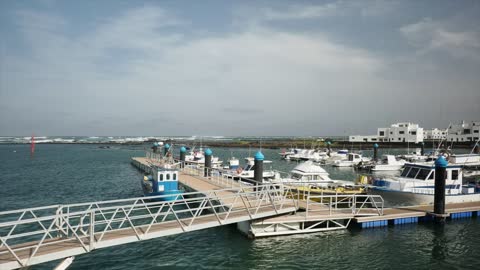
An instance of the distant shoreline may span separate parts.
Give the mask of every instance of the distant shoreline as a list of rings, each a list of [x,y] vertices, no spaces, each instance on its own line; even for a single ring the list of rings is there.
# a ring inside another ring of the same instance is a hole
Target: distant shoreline
[[[205,147],[220,147],[243,148],[264,148],[271,149],[294,148],[305,148],[309,149],[314,148],[327,148],[326,142],[322,142],[315,140],[302,140],[288,139],[286,140],[274,139],[272,140],[252,140],[230,141],[218,141],[204,140],[201,144]],[[130,146],[132,145],[150,147],[153,142],[147,142],[37,142],[37,144],[60,145],[126,145]],[[373,148],[374,143],[334,141],[331,144],[331,148],[339,149],[340,148],[362,150],[368,150]],[[420,144],[408,143],[377,142],[379,149],[386,148],[421,148]],[[176,146],[181,145],[192,146],[196,145],[199,146],[200,142],[196,141],[174,140],[167,140],[163,142]],[[447,143],[446,146],[451,148],[470,149],[474,147],[474,142],[454,142],[453,144]],[[0,145],[17,145],[30,144],[29,142],[2,142]],[[426,141],[424,145],[425,149],[428,150],[433,148],[433,142]],[[435,142],[435,148],[438,147],[438,142]],[[441,148],[446,148],[445,146]]]

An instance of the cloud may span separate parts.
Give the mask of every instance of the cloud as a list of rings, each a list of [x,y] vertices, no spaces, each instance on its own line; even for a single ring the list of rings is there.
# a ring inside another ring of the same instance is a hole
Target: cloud
[[[424,54],[429,52],[440,51],[446,52],[457,57],[465,57],[472,58],[479,60],[480,58],[478,53],[480,48],[480,33],[475,31],[460,31],[448,30],[446,26],[442,22],[435,21],[430,18],[425,18],[418,22],[400,27],[400,31],[413,47],[417,47],[420,54]]]
[[[275,22],[287,20],[308,20],[345,12],[338,8],[349,3],[340,1],[324,5],[287,6],[284,10],[272,7],[266,11],[268,20],[252,24],[245,20],[241,27],[219,31],[205,31],[186,16],[179,18],[175,12],[153,5],[142,6],[104,15],[79,31],[67,15],[22,9],[15,18],[18,26],[15,30],[26,49],[5,48],[6,53],[2,55],[2,98],[0,102],[0,122],[13,133],[31,133],[31,126],[45,128],[35,133],[118,135],[168,134],[173,135],[198,134],[246,135],[273,135],[338,134],[351,129],[360,132],[372,126],[388,125],[390,121],[419,118],[445,103],[431,104],[432,92],[444,96],[453,86],[477,98],[471,87],[477,85],[477,80],[464,81],[461,76],[452,79],[435,69],[426,72],[414,57],[399,68],[390,58],[373,50],[343,43],[331,38],[332,33],[320,29],[308,32],[279,27]],[[410,26],[403,30],[419,48],[430,40],[421,40],[425,26]],[[444,39],[457,40],[447,46],[465,46],[469,39],[439,35]],[[459,109],[452,117],[479,111],[473,106]],[[14,125],[8,117],[14,114],[20,121]],[[385,12],[376,11],[362,16],[377,16]],[[412,101],[430,106],[412,106]]]

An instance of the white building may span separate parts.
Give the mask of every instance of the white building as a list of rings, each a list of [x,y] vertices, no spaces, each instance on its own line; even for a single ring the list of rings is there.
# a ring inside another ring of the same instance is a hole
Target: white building
[[[480,137],[480,121],[476,121],[468,122],[463,121],[458,124],[453,124],[448,128],[446,137],[448,142],[472,142],[477,141]]]
[[[434,129],[424,130],[424,140],[441,140],[446,138],[447,134],[447,130],[442,130],[435,128]]]
[[[378,128],[376,135],[363,136],[361,135],[355,135],[349,136],[349,142],[403,142],[416,143],[423,142],[424,137],[424,133],[423,129],[418,124],[408,123],[397,123],[392,125],[388,128]]]

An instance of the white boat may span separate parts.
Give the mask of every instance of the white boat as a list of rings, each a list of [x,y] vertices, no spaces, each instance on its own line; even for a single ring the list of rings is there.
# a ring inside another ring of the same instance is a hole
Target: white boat
[[[244,167],[239,167],[235,170],[231,170],[223,172],[224,175],[230,178],[232,178],[238,180],[242,178],[250,179],[254,179],[254,176],[255,162],[253,157],[249,157],[245,158],[246,163]],[[263,179],[271,179],[275,178],[276,175],[274,171],[270,168],[266,169],[264,167],[263,174]],[[264,165],[273,163],[271,162],[273,161],[265,160],[264,160],[263,163]]]
[[[397,159],[394,155],[384,155],[379,163],[373,164],[372,168],[371,166],[371,171],[397,171],[402,169],[406,162],[406,161],[401,159]]]
[[[201,147],[199,151],[190,151],[188,155],[185,156],[185,160],[187,164],[204,165],[205,163],[205,159],[204,152],[202,148]],[[219,158],[214,156],[212,156],[212,167],[215,168],[221,168],[221,165],[223,161],[219,160]]]
[[[370,159],[365,157],[362,157],[362,155],[357,153],[348,153],[347,155],[347,159],[345,160],[336,160],[332,165],[332,166],[337,167],[352,167],[357,165],[360,163],[370,161]]]
[[[283,160],[284,159],[289,160],[291,155],[297,154],[295,153],[296,149],[292,148],[288,149],[285,149],[280,153],[279,154]]]
[[[336,162],[337,161],[346,160],[348,159],[347,155],[348,156],[349,151],[345,149],[341,149],[343,150],[338,150],[337,152],[333,152],[327,153],[327,155],[319,161],[323,164],[332,164]]]
[[[320,166],[311,161],[307,161],[296,166],[290,173],[288,177],[279,179],[278,177],[270,181],[276,183],[280,183],[294,187],[298,191],[301,198],[304,198],[305,194],[320,195],[334,195],[355,194],[363,194],[365,191],[364,185],[359,185],[352,181],[336,180],[331,180],[327,171],[326,171]]]
[[[238,169],[240,164],[239,159],[238,159],[234,157],[233,157],[229,159],[227,163],[228,165],[223,167],[224,169],[229,170],[236,170]]]
[[[420,164],[410,163],[406,163],[400,177],[393,177],[386,179],[374,179],[372,185],[369,186],[369,193],[382,196],[389,205],[418,205],[433,204],[434,200],[435,183],[435,167],[433,163],[426,163]],[[477,188],[470,186],[462,185],[463,177],[461,166],[453,165],[448,165],[446,169],[447,173],[445,195],[446,193],[446,203],[456,203],[480,201],[480,193],[476,192]]]

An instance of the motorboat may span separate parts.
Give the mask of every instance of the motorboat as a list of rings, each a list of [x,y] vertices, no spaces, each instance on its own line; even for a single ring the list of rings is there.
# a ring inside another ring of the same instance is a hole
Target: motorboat
[[[381,160],[378,162],[372,161],[365,164],[358,165],[359,169],[364,169],[370,171],[398,171],[402,169],[406,162],[405,160],[401,159],[398,158],[393,155],[383,155]]]
[[[363,186],[357,185],[352,181],[336,180],[331,180],[327,171],[317,164],[311,161],[305,161],[307,162],[301,163],[291,170],[288,177],[280,179],[276,178],[271,181],[277,183],[281,183],[293,186],[301,198],[307,194],[316,195],[361,194],[366,192]]]
[[[245,165],[242,169],[242,167],[238,167],[237,169],[233,170],[229,170],[222,172],[226,177],[231,178],[236,180],[247,179],[254,180],[255,161],[253,157],[248,157],[246,158],[245,159]],[[268,160],[264,160],[263,163],[265,165],[270,165],[270,168],[266,169],[266,171],[264,167],[263,174],[263,179],[266,180],[275,178],[276,174],[271,167],[271,165],[272,161]]]
[[[346,157],[346,160],[335,160],[332,166],[337,167],[352,167],[357,165],[361,163],[370,161],[370,159],[365,157],[362,157],[362,155],[357,153],[348,153]]]
[[[185,157],[185,161],[187,164],[200,165],[204,165],[205,163],[205,159],[204,152],[202,148],[201,147],[198,151],[194,150],[189,152]],[[219,159],[219,157],[212,156],[212,161],[211,159],[212,167],[215,168],[221,168],[221,164],[224,162]]]
[[[415,205],[432,204],[434,200],[435,174],[435,165],[431,162],[429,163],[406,163],[400,176],[383,179],[373,179],[372,183],[369,187],[369,193],[378,195],[382,195],[386,202],[391,205]],[[463,171],[462,166],[449,164],[446,169],[447,173],[445,195],[446,193],[446,203],[459,203],[476,201],[480,201],[480,194],[477,188],[462,184],[463,180]]]

